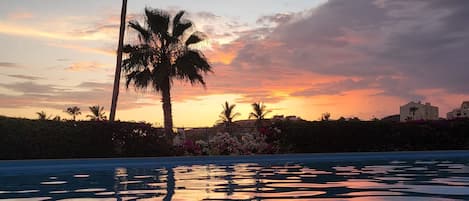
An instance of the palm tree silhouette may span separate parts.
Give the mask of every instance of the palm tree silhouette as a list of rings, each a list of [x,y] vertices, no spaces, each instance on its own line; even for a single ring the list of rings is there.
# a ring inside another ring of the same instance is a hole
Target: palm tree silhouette
[[[269,112],[270,114],[271,110],[266,110],[266,106],[260,102],[256,103],[253,103],[252,106],[254,111],[249,114],[249,119],[254,118],[256,119],[256,126],[258,127],[262,126],[262,120],[266,118],[265,117]]]
[[[122,61],[122,56],[123,42],[125,30],[125,24],[127,5],[127,0],[123,0],[122,4],[121,13],[120,29],[119,34],[118,48],[117,50],[116,65],[114,81],[112,100],[111,105],[110,116],[110,120],[111,122],[115,120],[115,116],[119,91],[121,73]]]
[[[72,116],[73,117],[73,121],[77,120],[76,119],[76,116],[81,115],[80,108],[76,106],[71,107],[67,108],[65,112]]]
[[[58,115],[57,115],[51,120],[56,121],[61,121],[61,117]]]
[[[43,111],[39,112],[36,112],[37,116],[38,114],[38,119],[41,120],[49,120],[50,119],[50,115],[49,118],[46,113]]]
[[[221,106],[223,107],[223,111],[220,113],[219,118],[219,122],[224,123],[226,129],[230,127],[232,123],[234,118],[241,115],[239,112],[234,113],[234,109],[236,106],[236,104],[234,104],[230,105],[227,101]]]
[[[199,83],[205,87],[205,82],[202,75],[211,71],[211,67],[207,60],[201,51],[193,49],[191,45],[198,43],[204,40],[204,36],[199,32],[188,33],[192,26],[192,22],[182,19],[185,11],[181,11],[176,14],[170,24],[170,16],[167,12],[157,9],[145,8],[145,24],[143,25],[136,21],[129,22],[129,26],[138,33],[138,43],[134,45],[125,45],[122,52],[128,54],[128,58],[123,61],[123,70],[126,74],[126,84],[127,89],[132,81],[135,89],[146,89],[149,85],[157,92],[161,93],[163,106],[165,132],[168,140],[172,140],[172,129],[173,125],[171,99],[170,90],[174,79],[184,80],[189,82],[193,85]]]
[[[100,107],[99,105],[97,105],[89,107],[90,111],[91,111],[92,115],[87,115],[88,118],[93,121],[97,121],[106,120],[107,117],[105,116],[104,107]]]

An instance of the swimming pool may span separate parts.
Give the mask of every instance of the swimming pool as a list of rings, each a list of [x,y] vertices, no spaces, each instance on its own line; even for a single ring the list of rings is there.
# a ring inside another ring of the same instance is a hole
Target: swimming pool
[[[185,157],[113,159],[34,160],[20,161],[0,161],[0,200],[180,200],[338,200],[365,201],[374,200],[420,200],[424,201],[469,200],[469,151],[441,151],[437,152],[359,153],[329,154],[305,154],[253,156]]]

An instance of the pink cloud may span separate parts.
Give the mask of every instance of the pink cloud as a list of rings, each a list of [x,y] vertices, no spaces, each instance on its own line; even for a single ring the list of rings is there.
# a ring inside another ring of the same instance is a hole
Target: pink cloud
[[[19,20],[32,19],[34,17],[32,13],[28,12],[13,12],[8,14],[8,19],[13,20]]]
[[[73,63],[65,69],[69,71],[94,71],[106,67],[106,65],[98,62],[76,62],[78,63]]]

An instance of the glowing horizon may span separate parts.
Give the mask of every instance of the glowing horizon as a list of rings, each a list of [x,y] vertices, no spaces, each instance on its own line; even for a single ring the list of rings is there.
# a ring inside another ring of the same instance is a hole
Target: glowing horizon
[[[187,10],[186,18],[194,22],[196,30],[204,32],[209,38],[199,46],[211,63],[214,73],[206,75],[207,89],[176,81],[172,90],[174,123],[176,127],[210,126],[215,123],[225,101],[237,105],[236,110],[242,114],[238,119],[247,119],[253,102],[263,102],[273,111],[268,117],[275,115],[295,115],[307,120],[317,120],[325,112],[331,113],[334,120],[340,117],[358,117],[365,120],[399,114],[399,106],[411,101],[429,102],[439,107],[441,118],[469,98],[469,89],[464,85],[469,71],[465,52],[469,51],[469,30],[461,28],[456,19],[469,9],[469,5],[462,3],[458,6],[450,3],[434,3],[421,0],[412,1],[362,0],[354,2],[331,0],[267,1],[269,0],[227,2],[221,3],[215,0],[207,0],[196,3],[188,0],[166,1],[139,0],[129,2],[127,20],[142,20],[143,9],[147,6],[166,10],[173,14],[179,10]],[[41,1],[7,0],[0,2],[0,78],[0,115],[16,117],[37,118],[36,112],[44,111],[48,114],[70,118],[62,111],[71,106],[79,106],[83,114],[77,119],[86,119],[89,105],[103,105],[108,116],[111,99],[121,2],[108,0],[100,1],[45,0]],[[148,88],[147,93],[125,88],[123,77],[115,119],[163,124],[160,96]],[[125,43],[130,43],[136,39],[131,30],[126,29]]]

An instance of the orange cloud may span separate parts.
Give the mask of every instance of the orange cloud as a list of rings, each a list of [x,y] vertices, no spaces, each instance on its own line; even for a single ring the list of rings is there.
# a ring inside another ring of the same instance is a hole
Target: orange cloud
[[[230,64],[232,61],[236,56],[236,52],[218,52],[220,53],[211,54],[213,55],[209,56],[210,61],[215,63]]]
[[[109,56],[115,56],[116,54],[116,52],[108,49],[96,48],[87,47],[78,45],[69,44],[65,44],[49,43],[48,45],[50,46],[63,48],[75,50],[82,52],[90,53],[94,53],[101,54]]]
[[[222,45],[218,44],[220,43],[214,42],[212,43],[210,49],[204,52],[207,56],[207,57],[211,63],[219,63],[227,65],[232,63],[232,62],[236,57],[238,55],[238,51],[245,45],[241,42],[236,41],[228,44]]]
[[[52,39],[67,40],[85,40],[89,41],[100,40],[108,40],[109,38],[108,34],[104,33],[98,32],[87,34],[72,34],[64,32],[54,32],[42,30],[35,27],[18,25],[16,24],[1,22],[0,20],[0,33],[9,35],[29,37],[42,38]]]

